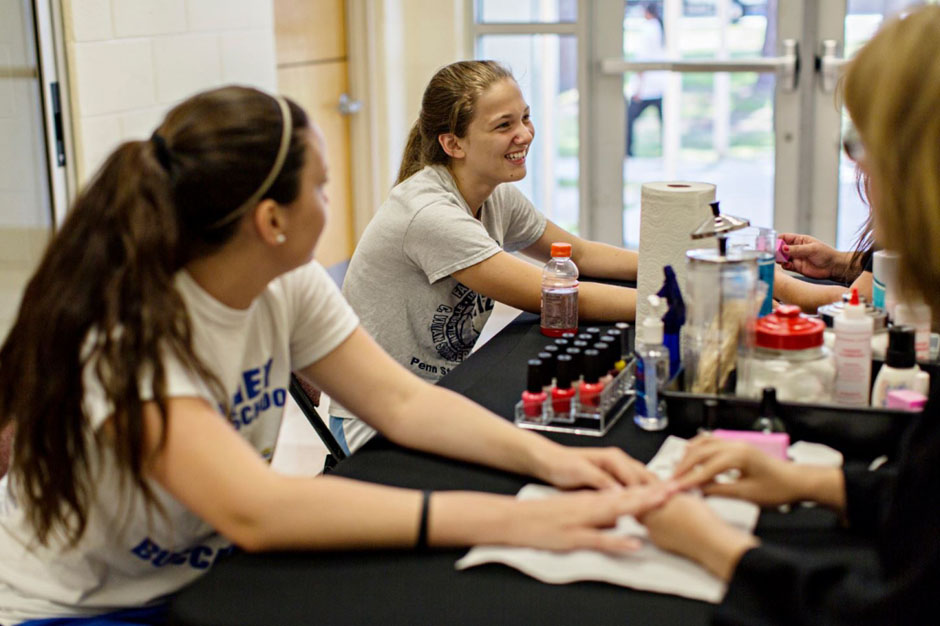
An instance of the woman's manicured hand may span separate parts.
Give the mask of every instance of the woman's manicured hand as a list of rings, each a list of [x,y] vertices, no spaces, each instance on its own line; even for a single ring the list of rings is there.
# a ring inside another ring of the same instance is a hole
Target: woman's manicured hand
[[[535,474],[552,485],[561,488],[574,488],[587,487],[602,489],[628,485],[649,484],[657,481],[656,477],[641,463],[617,448],[583,448],[559,446],[541,458],[541,469]]]
[[[638,549],[642,543],[635,538],[613,534],[607,531],[615,526],[618,517],[625,515],[641,516],[661,505],[668,499],[670,492],[664,484],[605,491],[580,491],[537,500],[513,500],[509,521],[501,527],[506,533],[497,539],[497,543],[526,546],[561,551],[580,549],[592,549],[610,552],[626,552]]]
[[[763,506],[774,506],[792,502],[800,498],[800,468],[792,463],[771,457],[752,445],[746,443],[722,440],[708,435],[701,435],[690,442],[684,457],[677,466],[674,477],[678,489],[683,490],[699,487],[705,495],[720,495],[748,500]],[[739,475],[733,481],[716,481],[717,476],[732,469]]]
[[[847,264],[846,253],[838,251],[811,236],[791,233],[782,233],[778,236],[784,241],[783,251],[789,258],[789,262],[782,264],[783,269],[797,272],[809,278],[843,280],[846,276]]]
[[[649,509],[647,513],[638,516],[638,520],[647,527],[650,539],[656,546],[689,558],[701,564],[724,580],[729,580],[743,553],[759,543],[753,536],[727,524],[714,513],[701,497],[680,493],[673,496],[661,506]]]

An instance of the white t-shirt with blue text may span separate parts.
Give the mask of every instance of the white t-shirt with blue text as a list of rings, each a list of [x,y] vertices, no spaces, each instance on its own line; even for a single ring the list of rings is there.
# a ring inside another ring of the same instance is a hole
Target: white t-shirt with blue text
[[[116,471],[112,448],[106,447],[92,467],[92,496],[87,529],[75,548],[69,549],[55,537],[48,546],[38,546],[10,489],[9,475],[0,480],[0,624],[58,616],[85,616],[148,604],[183,587],[207,571],[217,557],[231,550],[231,544],[154,482],[150,484],[167,516],[145,509],[140,491],[128,487],[121,492],[121,477]],[[236,310],[221,304],[201,288],[184,270],[175,280],[191,318],[196,353],[221,381],[230,404],[229,422],[266,460],[271,458],[287,398],[290,372],[318,361],[342,343],[358,325],[358,320],[320,264],[311,263],[273,280],[247,310]],[[172,358],[165,359],[167,394],[172,397],[197,397],[219,406],[206,384]],[[85,368],[84,408],[92,429],[98,429],[112,412],[92,367]],[[149,385],[141,381],[141,393],[150,399]],[[211,440],[203,443],[211,451]]]

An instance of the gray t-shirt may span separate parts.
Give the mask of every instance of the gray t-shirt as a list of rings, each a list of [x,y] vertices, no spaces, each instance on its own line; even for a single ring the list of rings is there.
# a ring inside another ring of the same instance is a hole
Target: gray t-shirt
[[[515,186],[501,183],[484,203],[476,220],[446,167],[429,165],[394,188],[364,232],[352,258],[343,284],[343,293],[359,317],[362,325],[393,358],[421,377],[434,382],[460,363],[470,352],[494,305],[492,300],[467,288],[452,277],[453,273],[476,264],[503,250],[511,252],[523,249],[535,243],[545,230],[546,219]],[[350,413],[336,404],[330,410],[331,415],[351,417]],[[359,446],[351,434],[349,421],[344,426],[351,449]]]

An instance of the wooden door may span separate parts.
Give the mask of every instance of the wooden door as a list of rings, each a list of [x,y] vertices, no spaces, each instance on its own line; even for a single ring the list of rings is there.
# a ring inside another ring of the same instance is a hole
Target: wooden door
[[[353,228],[349,154],[349,119],[339,113],[340,95],[348,90],[347,68],[345,0],[274,0],[278,83],[280,92],[298,102],[308,113],[324,134],[327,146],[327,160],[329,167],[329,181],[327,190],[330,200],[329,218],[316,252],[317,260],[327,267],[348,261],[353,251]]]

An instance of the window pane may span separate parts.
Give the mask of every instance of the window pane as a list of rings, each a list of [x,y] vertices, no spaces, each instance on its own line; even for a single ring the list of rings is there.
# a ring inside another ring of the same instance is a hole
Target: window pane
[[[476,0],[476,22],[481,23],[572,23],[577,20],[577,0]]]
[[[625,76],[624,89],[627,111],[626,159],[624,163],[624,244],[633,247],[638,246],[641,186],[643,182],[671,179],[712,182],[716,184],[718,198],[727,212],[750,219],[755,226],[773,226],[774,151],[773,102],[775,83],[774,74],[644,72]],[[725,2],[723,6],[702,0],[685,2],[675,24],[662,24],[661,17],[648,11],[648,1],[626,0],[624,24],[624,57],[634,60],[668,57],[695,58],[726,58],[777,55],[775,14],[768,19],[766,2]],[[669,32],[673,41],[665,41],[664,32]]]
[[[844,33],[844,57],[849,58],[871,39],[886,17],[912,6],[926,4],[937,4],[936,0],[928,2],[913,0],[847,0]],[[839,199],[837,237],[837,248],[841,250],[854,249],[869,216],[869,207],[858,191],[858,177],[855,165],[842,151],[840,158],[839,175]],[[848,127],[849,121],[846,115],[843,120],[843,134]]]
[[[51,231],[51,206],[40,83],[33,16],[29,2],[0,2],[0,252],[0,342],[4,339],[15,319],[24,288],[40,258]]]
[[[516,184],[538,209],[562,227],[577,233],[579,204],[578,125],[577,57],[576,39],[572,36],[546,35],[484,35],[477,40],[477,58],[498,60],[509,67],[519,84],[530,108],[535,130],[535,139],[529,151],[527,177]]]

